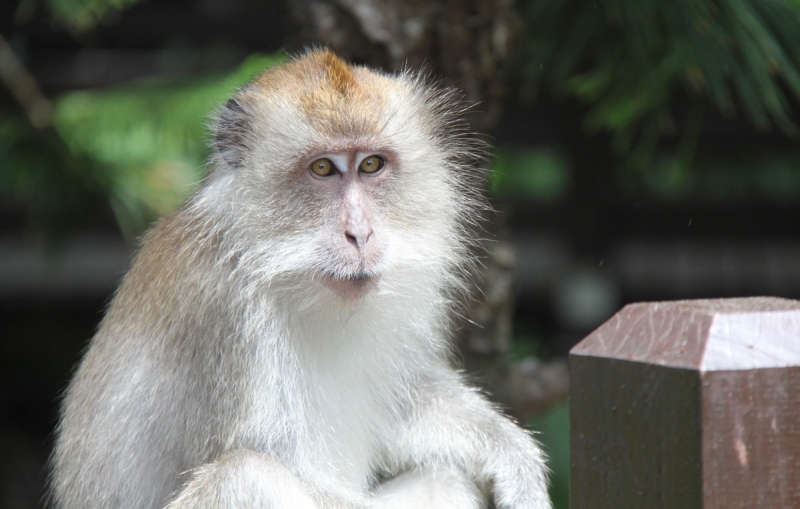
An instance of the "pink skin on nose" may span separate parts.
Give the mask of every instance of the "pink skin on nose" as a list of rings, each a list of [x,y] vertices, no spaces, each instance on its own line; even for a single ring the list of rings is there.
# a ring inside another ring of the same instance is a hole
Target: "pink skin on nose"
[[[344,218],[344,229],[346,238],[349,243],[358,249],[359,254],[363,255],[366,245],[372,237],[373,232],[370,219],[369,218],[360,193],[356,186],[352,186],[347,194]]]

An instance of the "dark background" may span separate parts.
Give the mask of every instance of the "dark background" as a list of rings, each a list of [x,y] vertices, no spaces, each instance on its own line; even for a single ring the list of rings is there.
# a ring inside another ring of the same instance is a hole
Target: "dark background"
[[[668,138],[646,171],[631,169],[613,148],[610,133],[587,131],[584,120],[591,105],[545,89],[532,100],[524,99],[525,76],[512,72],[503,115],[492,135],[500,163],[512,168],[512,184],[497,178],[493,190],[499,234],[514,248],[515,327],[513,355],[532,352],[545,359],[562,357],[581,338],[629,301],[765,295],[800,298],[800,151],[797,140],[779,131],[759,131],[743,116],[727,117],[707,107],[691,172],[659,171],[658,158],[674,149],[677,142]],[[73,191],[69,172],[54,178],[54,195],[10,191],[0,195],[0,508],[38,507],[43,491],[43,469],[56,419],[59,396],[129,262],[134,241],[120,230],[119,217],[101,190]],[[147,0],[104,16],[102,22],[83,32],[64,27],[44,4],[25,0],[0,3],[0,32],[36,80],[44,96],[54,101],[74,91],[112,89],[132,83],[182,83],[200,76],[222,76],[235,71],[249,54],[281,52],[292,28],[287,7],[281,2],[242,0]],[[535,421],[555,440],[548,444],[558,471],[565,463],[566,413],[562,406]],[[9,88],[0,87],[0,118],[18,118],[22,110]],[[679,95],[670,107],[677,119],[685,116],[690,100]],[[798,119],[796,100],[789,107],[791,117]]]

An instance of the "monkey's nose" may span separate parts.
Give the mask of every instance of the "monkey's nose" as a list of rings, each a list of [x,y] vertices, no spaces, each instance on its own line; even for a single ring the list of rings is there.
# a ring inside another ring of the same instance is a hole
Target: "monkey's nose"
[[[345,230],[345,236],[348,242],[359,250],[363,250],[372,237],[373,236],[373,232],[371,228],[354,228]]]

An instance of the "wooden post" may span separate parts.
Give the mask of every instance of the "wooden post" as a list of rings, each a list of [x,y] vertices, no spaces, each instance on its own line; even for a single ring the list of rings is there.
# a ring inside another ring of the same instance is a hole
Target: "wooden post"
[[[571,387],[570,418],[571,434],[571,509],[800,509],[800,302],[775,298],[745,298],[630,304],[576,346],[570,353]]]

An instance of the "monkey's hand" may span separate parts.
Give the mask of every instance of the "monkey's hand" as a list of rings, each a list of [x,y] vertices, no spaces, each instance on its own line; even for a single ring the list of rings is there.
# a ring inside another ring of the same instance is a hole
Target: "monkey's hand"
[[[460,470],[440,467],[423,470],[418,469],[404,473],[379,485],[372,491],[385,509],[483,509],[485,505],[485,498],[475,483],[471,480]]]
[[[416,404],[389,454],[401,465],[419,466],[432,465],[454,465],[462,469],[473,482],[491,489],[496,509],[551,509],[547,488],[547,471],[543,454],[534,440],[522,429],[500,413],[478,392],[445,375],[442,379],[430,381],[416,393],[428,395]]]
[[[201,466],[193,471],[190,479],[165,509],[221,509],[251,507],[256,508],[295,509],[319,509],[312,497],[306,493],[302,481],[279,463],[262,454],[248,450],[236,450],[225,454],[215,461]]]

